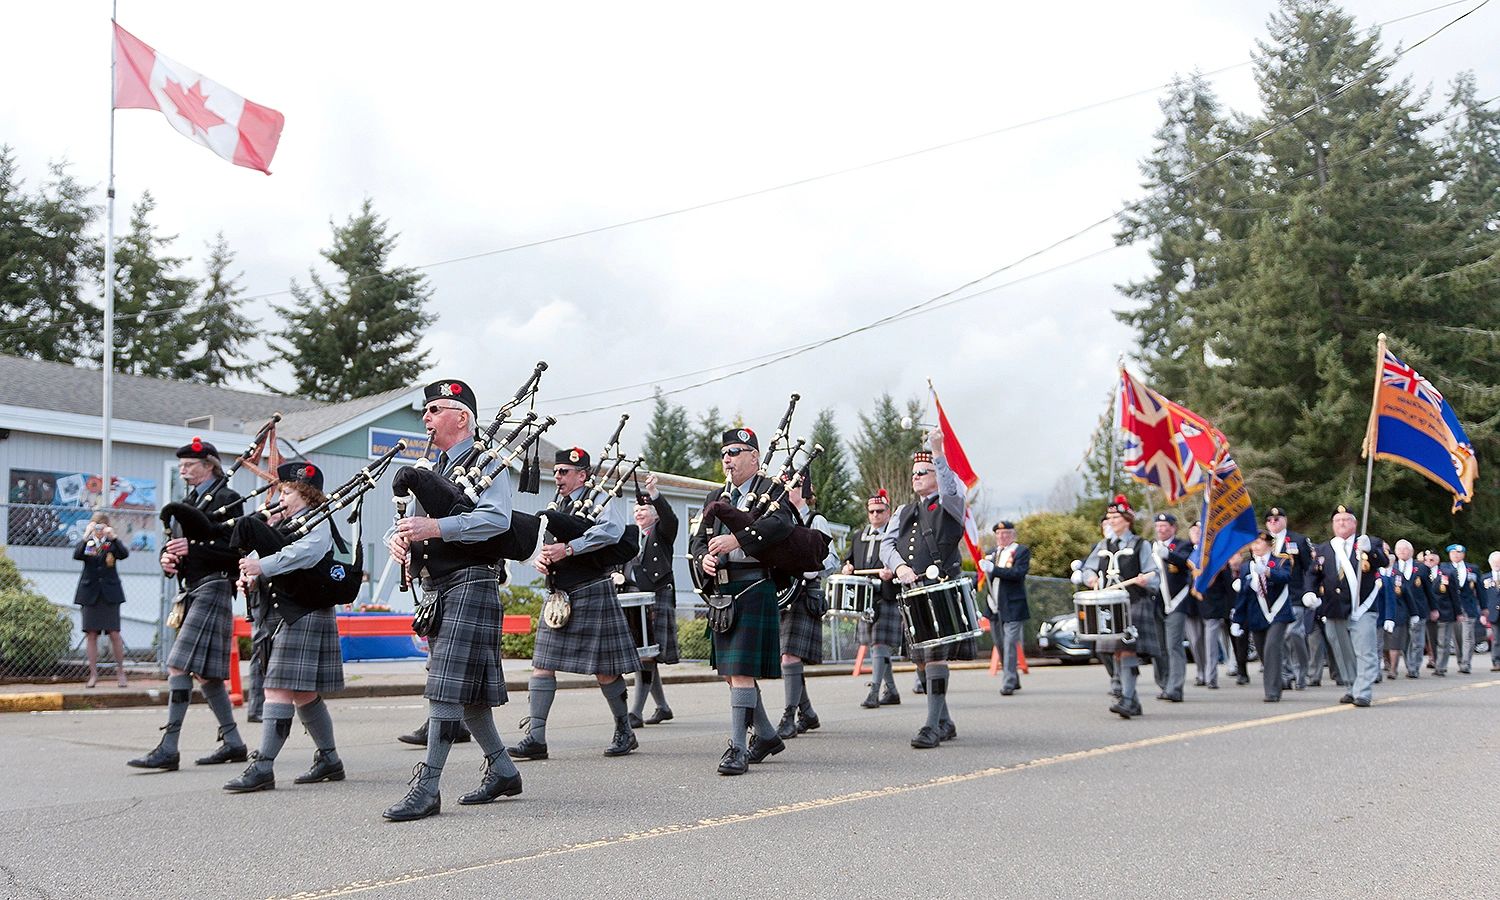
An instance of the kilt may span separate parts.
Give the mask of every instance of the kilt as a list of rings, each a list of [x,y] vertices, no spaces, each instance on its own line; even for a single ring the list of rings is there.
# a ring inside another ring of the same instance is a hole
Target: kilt
[[[859,643],[871,647],[877,644],[889,646],[895,652],[899,652],[905,635],[898,599],[876,601],[880,617],[874,623],[870,623],[861,618],[857,625],[857,639]]]
[[[229,659],[232,636],[232,619],[233,583],[226,578],[218,577],[199,583],[189,594],[191,601],[182,625],[178,631],[167,660],[167,667],[184,671],[204,679],[227,679],[229,675]]]
[[[611,578],[602,578],[569,591],[571,614],[563,629],[554,629],[539,620],[533,655],[533,668],[593,675],[620,675],[638,670],[640,657]]]
[[[283,622],[273,637],[270,657],[264,684],[264,688],[325,693],[340,690],[344,687],[341,652],[335,611],[331,608],[309,612],[290,625]]]
[[[660,650],[654,661],[662,665],[677,664],[680,660],[680,656],[678,643],[675,586],[668,584],[658,589],[655,593],[654,619],[653,624],[654,640]]]
[[[101,600],[95,603],[81,607],[81,631],[98,633],[117,632],[121,630],[121,604]]]
[[[1148,592],[1138,597],[1132,593],[1130,604],[1131,623],[1137,629],[1137,638],[1134,644],[1127,645],[1117,638],[1105,638],[1096,642],[1096,650],[1107,653],[1118,651],[1133,652],[1139,657],[1155,659],[1164,656],[1165,640],[1165,614],[1159,598],[1154,594]]]
[[[779,626],[775,586],[768,579],[737,596],[734,625],[726,635],[711,631],[710,663],[722,676],[737,675],[763,679],[776,679],[781,677]],[[749,581],[731,582],[721,589],[734,593],[743,591],[755,582]]]
[[[423,579],[423,590],[441,595],[442,617],[437,633],[429,638],[430,655],[424,697],[433,701],[471,705],[497,706],[508,702],[500,658],[502,610],[495,571],[489,566],[467,566],[444,576]]]
[[[797,599],[789,609],[780,612],[779,636],[781,654],[795,656],[810,664],[821,664],[823,660],[823,637],[822,618],[810,614],[805,596]]]

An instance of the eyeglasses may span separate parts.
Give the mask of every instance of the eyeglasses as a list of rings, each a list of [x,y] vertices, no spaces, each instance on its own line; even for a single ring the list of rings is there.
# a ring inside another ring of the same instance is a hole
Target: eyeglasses
[[[934,469],[919,469],[912,472],[912,477],[920,477],[933,474]]]
[[[888,507],[879,507],[877,508],[867,508],[867,515],[875,515],[888,512]]]
[[[565,467],[558,467],[553,470],[554,478],[558,478],[563,477],[578,471],[580,471],[576,469]]]
[[[424,410],[426,414],[435,416],[442,411],[447,410],[456,410],[465,409],[466,407],[447,405],[429,404]]]
[[[750,452],[752,448],[744,447],[732,447],[721,450],[721,458],[735,458],[744,453]]]

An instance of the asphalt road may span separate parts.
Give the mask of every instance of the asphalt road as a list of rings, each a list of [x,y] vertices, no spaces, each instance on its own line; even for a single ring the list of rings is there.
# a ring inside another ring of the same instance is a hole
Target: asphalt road
[[[522,763],[525,794],[487,806],[461,808],[455,800],[478,781],[482,759],[474,744],[457,745],[444,774],[444,814],[418,823],[386,824],[378,813],[401,797],[420,752],[392,740],[424,715],[417,701],[348,700],[331,703],[348,781],[295,787],[313,749],[299,725],[278,761],[278,790],[250,795],[226,795],[218,788],[242,767],[186,767],[177,773],[140,773],[123,763],[156,743],[162,708],[0,715],[0,755],[8,774],[0,799],[0,897],[361,897],[369,898],[819,896],[1194,897],[1444,897],[1480,895],[1492,868],[1482,861],[1495,845],[1493,774],[1500,743],[1500,675],[1429,677],[1378,684],[1373,708],[1340,706],[1337,687],[1316,688],[1265,705],[1258,685],[1190,690],[1183,705],[1146,700],[1146,716],[1126,722],[1106,712],[1105,674],[1095,667],[1037,669],[1012,698],[984,671],[955,672],[950,700],[961,736],[937,750],[915,751],[907,743],[924,718],[923,698],[909,693],[911,675],[901,675],[902,706],[862,710],[863,680],[835,676],[808,680],[823,725],[741,778],[720,778],[714,770],[725,743],[726,689],[714,684],[672,685],[673,722],[641,730],[641,750],[618,760],[599,755],[611,732],[602,696],[590,690],[560,691],[549,724],[550,761]],[[183,733],[184,761],[213,747],[213,723],[205,706],[193,706]],[[497,714],[508,742],[526,705],[522,693]],[[780,682],[768,682],[766,693],[779,706]]]

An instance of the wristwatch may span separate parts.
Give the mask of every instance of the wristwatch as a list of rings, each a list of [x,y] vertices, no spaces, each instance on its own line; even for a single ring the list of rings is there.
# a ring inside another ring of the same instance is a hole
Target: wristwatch
[[[574,553],[574,551],[570,544],[565,544],[564,557],[571,557]]]

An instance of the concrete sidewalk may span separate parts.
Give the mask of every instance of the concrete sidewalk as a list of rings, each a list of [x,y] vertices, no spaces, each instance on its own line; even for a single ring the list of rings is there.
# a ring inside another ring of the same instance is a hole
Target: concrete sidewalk
[[[166,705],[168,689],[164,678],[131,678],[128,688],[117,688],[112,673],[104,673],[96,688],[89,689],[79,682],[52,684],[0,684],[0,712],[19,712],[94,709]],[[329,698],[360,698],[422,695],[426,676],[424,659],[395,660],[346,662],[344,668],[346,687]],[[715,682],[722,678],[703,661],[690,661],[659,668],[664,684]],[[531,672],[531,659],[504,659],[508,692],[525,692]],[[852,676],[852,661],[805,667],[806,677]],[[558,689],[592,688],[597,684],[593,676],[557,673]],[[951,669],[987,669],[987,660],[949,663]],[[916,668],[910,662],[895,662],[894,671],[910,673]],[[242,684],[249,685],[249,661],[241,661]],[[1055,664],[1051,659],[1028,660],[1029,667]],[[864,673],[858,678],[867,678],[868,662]],[[195,690],[195,702],[202,698]]]

